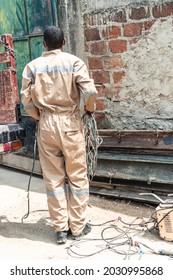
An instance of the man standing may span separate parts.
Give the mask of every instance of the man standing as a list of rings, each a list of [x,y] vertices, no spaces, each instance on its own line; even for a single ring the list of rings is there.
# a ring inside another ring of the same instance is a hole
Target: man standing
[[[57,236],[57,243],[62,244],[66,242],[68,233],[71,233],[74,239],[78,239],[81,236],[90,232],[91,228],[86,222],[86,213],[89,197],[89,184],[87,176],[86,154],[84,132],[80,114],[80,98],[83,97],[85,110],[93,112],[95,108],[95,96],[97,92],[92,79],[90,79],[87,68],[84,62],[76,56],[63,52],[63,47],[65,43],[63,32],[61,29],[54,26],[49,26],[44,32],[44,46],[48,49],[41,56],[26,65],[23,72],[23,76],[21,94],[23,104],[27,113],[36,120],[39,120],[37,137],[39,152],[39,157],[47,192],[47,199],[50,216]],[[68,189],[65,183],[66,176],[68,179]]]

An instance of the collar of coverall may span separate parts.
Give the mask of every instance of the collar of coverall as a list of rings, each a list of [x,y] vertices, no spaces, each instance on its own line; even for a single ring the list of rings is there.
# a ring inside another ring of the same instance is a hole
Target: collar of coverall
[[[42,56],[46,56],[54,54],[58,54],[62,52],[62,50],[60,49],[54,49],[56,50],[44,51],[42,54]]]

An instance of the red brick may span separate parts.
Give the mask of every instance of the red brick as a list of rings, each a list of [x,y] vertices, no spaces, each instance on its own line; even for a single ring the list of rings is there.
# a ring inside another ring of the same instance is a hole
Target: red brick
[[[138,20],[146,18],[150,17],[149,16],[149,9],[144,7],[139,7],[141,8],[132,8],[131,10],[131,14],[130,12],[129,18],[134,20]]]
[[[100,100],[97,100],[96,103],[96,109],[97,111],[101,111],[105,110],[105,105],[104,101]]]
[[[142,32],[142,23],[132,23],[124,25],[124,36],[129,37],[140,36]]]
[[[99,70],[97,71],[92,71],[92,76],[94,80],[95,83],[110,83],[110,76],[108,71]]]
[[[144,22],[144,29],[146,30],[150,30],[150,29],[153,25],[155,22],[155,20],[151,20],[151,21]]]
[[[115,72],[113,73],[113,77],[114,83],[120,83],[121,82],[123,77],[125,76],[125,72],[123,71],[119,72]]]
[[[126,52],[127,50],[127,41],[125,40],[111,40],[109,43],[109,48],[112,53],[119,53]]]
[[[155,18],[157,18],[161,17],[161,5],[156,5],[158,6],[154,6],[152,9],[152,13]]]
[[[113,11],[109,16],[110,21],[115,22],[121,23],[126,22],[126,12],[123,10],[119,10],[117,11]]]
[[[92,28],[94,29],[85,29],[85,35],[86,41],[95,41],[100,40],[99,30],[96,28]]]
[[[124,66],[122,59],[120,55],[116,56],[105,56],[104,59],[103,64],[104,62],[104,69],[108,70],[112,68],[123,68]]]
[[[107,27],[105,31],[104,29],[102,33],[102,38],[110,39],[111,38],[119,38],[117,37],[121,36],[121,32],[120,27],[116,26],[110,26],[112,27]]]
[[[173,5],[172,1],[171,3],[167,3],[169,2],[163,4],[157,5],[154,7],[153,6],[152,12],[154,17],[156,18],[165,17],[173,15]]]
[[[89,70],[90,69],[102,69],[103,68],[102,61],[100,57],[88,57]]]
[[[96,55],[105,55],[107,52],[107,46],[106,42],[102,41],[98,41],[91,43],[90,48],[90,50],[91,54]]]

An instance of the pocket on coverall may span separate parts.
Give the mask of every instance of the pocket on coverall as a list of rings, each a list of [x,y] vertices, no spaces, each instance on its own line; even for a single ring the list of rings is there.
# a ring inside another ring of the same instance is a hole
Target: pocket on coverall
[[[82,122],[80,116],[62,116],[61,119],[61,128],[64,134],[64,141],[63,146],[66,147],[68,153],[73,150],[74,150],[73,154],[77,153],[76,154],[77,157],[82,157],[82,160],[86,159],[85,158],[85,140],[83,127]]]
[[[79,131],[82,131],[82,123],[80,117],[76,116],[62,116],[61,119],[61,127],[63,132],[65,132],[65,134],[68,134]]]

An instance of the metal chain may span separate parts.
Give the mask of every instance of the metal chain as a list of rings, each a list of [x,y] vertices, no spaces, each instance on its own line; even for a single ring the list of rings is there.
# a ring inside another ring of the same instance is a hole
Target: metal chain
[[[103,140],[102,139],[98,134],[97,125],[95,118],[95,114],[93,113],[88,112],[86,113],[85,113],[82,119],[83,120],[85,136],[86,148],[86,158],[87,162],[88,176],[89,180],[92,180],[95,174],[97,164],[97,160],[98,148],[101,144]]]

